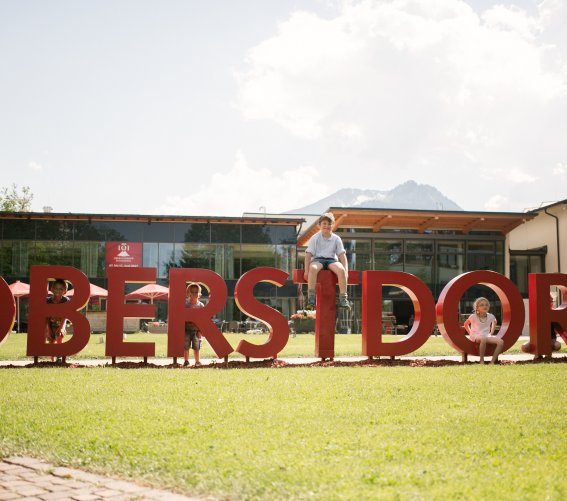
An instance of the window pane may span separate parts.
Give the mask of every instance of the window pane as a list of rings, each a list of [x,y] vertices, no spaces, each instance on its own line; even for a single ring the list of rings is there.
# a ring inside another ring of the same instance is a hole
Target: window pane
[[[32,261],[34,265],[57,265],[74,266],[74,256],[76,251],[73,246],[73,242],[47,241],[36,241],[32,253]],[[80,252],[78,249],[76,261],[78,266],[80,260]]]
[[[11,239],[16,240],[35,239],[35,221],[21,220],[2,220],[2,238],[7,240]]]
[[[374,246],[374,269],[379,270],[403,271],[403,265],[402,242],[399,240],[374,240],[373,244]]]
[[[249,225],[242,225],[242,243],[294,244],[296,241],[296,231],[294,226],[288,225]]]
[[[541,256],[529,256],[529,273],[542,273],[544,272],[544,268],[543,257]]]
[[[425,254],[405,254],[405,262],[404,271],[412,274],[418,277],[425,283],[429,285],[432,284],[432,272],[433,256]]]
[[[221,224],[211,223],[211,243],[240,243],[241,224]]]
[[[406,240],[406,253],[410,254],[415,253],[433,253],[433,249],[434,249],[432,240]]]
[[[275,254],[275,246],[249,244],[245,245],[243,244],[239,252],[239,256],[242,262],[242,274],[254,268],[266,266],[269,267],[275,267],[276,263]]]
[[[493,241],[468,241],[468,252],[494,252],[495,246]]]
[[[118,241],[139,242],[143,241],[143,226],[148,224],[146,223],[127,221],[107,221],[103,222],[95,221],[90,224],[100,233],[99,240],[112,241]]]
[[[403,271],[403,261],[402,254],[374,254],[374,269],[378,270],[391,271]]]
[[[522,295],[526,296],[528,292],[528,256],[512,255],[510,258],[510,278],[516,285],[522,294]]]
[[[169,268],[176,267],[175,260],[174,247],[172,243],[159,243],[158,246],[158,278],[166,278],[169,273]]]
[[[376,252],[397,253],[401,253],[402,249],[402,242],[399,240],[374,240],[374,250],[376,254]]]
[[[143,243],[143,267],[155,268],[159,267],[158,266],[158,243]]]
[[[41,240],[65,240],[69,241],[73,240],[73,222],[69,221],[36,221],[36,239]]]
[[[344,240],[344,245],[347,252],[347,256],[349,267],[349,269],[361,271],[372,269],[371,242],[370,240]]]
[[[464,241],[437,241],[437,251],[440,253],[463,253],[465,249]]]
[[[33,244],[33,242],[27,241],[14,241],[6,240],[2,242],[1,260],[2,277],[12,276],[16,277],[21,276],[27,276],[29,272],[29,246]]]
[[[460,274],[462,274],[464,270],[464,255],[460,254],[440,254],[437,256],[438,270],[438,283],[442,289],[449,281]]]
[[[467,256],[467,267],[468,271],[483,270],[487,270],[498,271],[494,254],[473,254],[469,253]]]
[[[210,223],[178,223],[174,225],[174,242],[189,242],[210,243]]]
[[[212,270],[215,270],[216,245],[210,244],[190,244],[177,244],[175,247],[175,264],[177,267],[188,268],[200,268]]]
[[[104,277],[105,257],[105,246],[104,242],[75,242],[75,245],[78,251],[80,262],[79,266],[81,271],[86,274],[89,278],[93,277]]]
[[[143,234],[143,241],[152,242],[174,242],[174,232],[173,228],[175,223],[167,222],[160,222],[152,221],[150,224],[146,223],[141,225],[141,229]]]
[[[276,248],[276,267],[290,274],[291,275],[296,267],[295,258],[295,246],[291,245],[277,245]]]

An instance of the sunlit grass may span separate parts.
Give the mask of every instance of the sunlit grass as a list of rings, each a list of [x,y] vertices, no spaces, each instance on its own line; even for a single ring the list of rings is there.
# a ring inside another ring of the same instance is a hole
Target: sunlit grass
[[[288,343],[279,356],[283,358],[290,357],[313,357],[315,348],[315,338],[313,334],[299,334],[294,337],[290,336]],[[12,334],[0,348],[0,360],[25,360],[27,334]],[[335,339],[335,356],[339,357],[348,356],[361,356],[362,343],[360,334],[336,334]],[[458,353],[445,342],[441,336],[431,336],[424,346],[413,352],[410,356],[429,356],[458,355]],[[105,358],[105,334],[92,334],[89,344],[79,353],[71,357],[76,360]],[[165,358],[167,351],[167,334],[160,334],[137,333],[127,335],[127,341],[134,342],[155,342],[155,353],[157,358]],[[267,334],[245,334],[225,333],[226,338],[233,348],[237,347],[240,340],[245,339],[252,343],[261,344],[267,341]],[[204,341],[201,353],[202,358],[215,358],[216,356],[206,341]],[[523,341],[519,341],[506,353],[519,353]],[[389,342],[399,341],[404,336],[384,336],[385,340]],[[232,353],[229,358],[244,358],[239,353]]]
[[[191,494],[233,499],[566,499],[567,432],[564,364],[539,364],[535,365],[465,366],[433,368],[384,367],[346,367],[237,370],[119,370],[112,368],[70,369],[0,369],[0,454],[29,454],[60,464],[131,478]]]

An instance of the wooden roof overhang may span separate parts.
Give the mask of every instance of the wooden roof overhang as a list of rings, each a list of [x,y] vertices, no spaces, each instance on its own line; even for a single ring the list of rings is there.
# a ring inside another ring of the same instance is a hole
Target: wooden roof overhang
[[[339,231],[344,228],[357,228],[366,229],[373,232],[378,232],[383,229],[412,229],[422,233],[428,230],[452,230],[467,234],[472,231],[495,231],[505,235],[518,226],[534,218],[536,214],[520,213],[503,213],[456,211],[442,211],[387,209],[332,208],[326,212],[333,212],[335,219],[335,224],[332,231]],[[298,240],[298,246],[306,246],[309,238],[318,231],[318,225],[315,223],[308,227]]]
[[[135,215],[113,214],[98,214],[64,213],[22,212],[0,212],[0,219],[7,220],[7,219],[32,220],[57,221],[66,220],[70,221],[137,222],[144,222],[148,223],[161,222],[186,223],[209,223],[242,224],[299,225],[306,221],[303,217],[273,218],[260,216],[256,217],[232,217],[210,216],[187,216],[165,215]]]

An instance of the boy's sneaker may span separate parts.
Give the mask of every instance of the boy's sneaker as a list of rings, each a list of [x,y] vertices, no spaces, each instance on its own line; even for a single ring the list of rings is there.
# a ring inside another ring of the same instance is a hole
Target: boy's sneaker
[[[351,308],[350,302],[348,301],[347,297],[343,296],[342,295],[339,299],[339,307],[341,308],[345,308],[350,310]]]
[[[62,362],[62,357],[57,357],[56,359],[56,363],[59,364],[63,363]]]
[[[196,361],[195,364],[196,367],[202,366],[202,363],[200,361]]]
[[[314,296],[308,296],[307,303],[307,309],[314,309],[316,306],[316,297]]]
[[[190,365],[189,361],[187,360],[185,360],[183,364],[184,367],[186,367]]]

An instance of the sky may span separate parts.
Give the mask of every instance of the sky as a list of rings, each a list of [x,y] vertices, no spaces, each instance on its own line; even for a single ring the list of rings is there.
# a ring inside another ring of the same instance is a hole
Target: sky
[[[32,210],[76,213],[241,216],[243,212],[278,213],[308,205],[343,188],[388,190],[408,180],[433,186],[465,210],[517,212],[567,197],[567,0],[514,0],[502,3],[488,0],[384,0],[378,1],[276,0],[0,0],[0,186],[29,186],[34,195]]]

